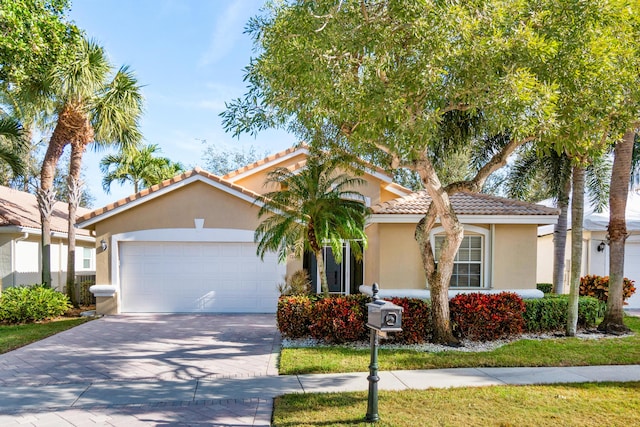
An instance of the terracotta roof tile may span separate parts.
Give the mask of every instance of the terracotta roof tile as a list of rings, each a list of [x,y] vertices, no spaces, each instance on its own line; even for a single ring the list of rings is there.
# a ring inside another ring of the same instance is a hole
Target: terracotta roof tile
[[[40,214],[36,197],[32,194],[0,185],[0,226],[15,226],[36,229],[41,229]],[[66,233],[68,230],[68,204],[64,202],[56,202],[52,212],[51,227],[52,231]],[[80,229],[76,229],[76,233],[80,235],[89,235],[89,231]],[[77,214],[84,214],[90,211],[89,209],[78,207]]]
[[[255,199],[261,196],[260,195],[241,186],[232,183],[218,176],[196,167],[194,170],[188,171],[148,188],[144,189],[139,192],[121,199],[103,207],[89,212],[78,218],[78,222],[86,221],[109,212],[134,201],[142,199],[163,189],[178,183],[194,176],[199,175],[205,178],[212,180]]]
[[[530,203],[484,194],[469,193],[456,193],[450,198],[457,215],[558,215],[559,210]],[[378,204],[372,207],[373,214],[425,214],[431,202],[431,198],[427,193],[425,189],[409,195]]]

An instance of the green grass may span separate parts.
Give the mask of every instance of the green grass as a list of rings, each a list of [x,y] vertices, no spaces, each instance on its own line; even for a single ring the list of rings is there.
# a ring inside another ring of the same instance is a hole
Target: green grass
[[[74,327],[87,321],[87,318],[72,318],[43,323],[35,323],[19,325],[0,325],[0,354],[7,352],[45,338],[60,332]]]
[[[468,353],[453,351],[430,353],[411,350],[394,350],[380,349],[379,354],[380,370],[400,370],[469,367],[559,366],[578,366],[616,364],[640,364],[640,318],[628,317],[624,321],[636,334],[627,337],[586,340],[575,338],[565,338],[538,340],[520,340],[488,352]],[[370,353],[369,349],[354,349],[336,346],[332,347],[298,348],[286,348],[281,351],[279,372],[282,374],[365,372],[368,368]]]
[[[640,382],[623,383],[593,383],[543,386],[507,386],[451,389],[413,390],[394,392],[380,391],[379,396],[379,413],[381,420],[374,425],[379,427],[388,426],[512,426],[623,426],[640,425]],[[273,426],[336,426],[365,425],[364,418],[367,411],[367,392],[350,393],[302,394],[285,395],[276,399],[273,420]]]

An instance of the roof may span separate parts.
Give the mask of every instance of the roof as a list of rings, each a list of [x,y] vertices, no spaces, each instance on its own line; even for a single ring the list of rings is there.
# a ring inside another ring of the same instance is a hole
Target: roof
[[[295,146],[266,157],[255,162],[223,175],[222,178],[229,181],[234,181],[237,179],[258,171],[271,164],[277,161],[280,161],[300,153],[308,153],[308,147],[305,143],[299,146]]]
[[[462,216],[536,216],[557,217],[559,210],[535,204],[484,194],[460,192],[451,196],[451,202],[457,215]],[[373,215],[425,215],[432,200],[425,189],[411,194],[372,206]]]
[[[32,194],[0,185],[0,227],[6,227],[11,226],[31,229],[38,232],[41,228],[40,214],[37,201],[36,196]],[[68,203],[58,201],[54,205],[51,221],[51,231],[67,234],[68,229]],[[85,230],[77,229],[76,234],[89,236],[89,231]],[[82,215],[90,211],[89,209],[78,207],[77,212]]]
[[[160,183],[140,191],[134,194],[103,207],[89,212],[78,218],[79,226],[84,227],[100,220],[108,217],[120,211],[152,199],[197,180],[204,181],[253,203],[259,199],[260,195],[254,192],[220,177],[196,167],[192,170],[163,181]]]

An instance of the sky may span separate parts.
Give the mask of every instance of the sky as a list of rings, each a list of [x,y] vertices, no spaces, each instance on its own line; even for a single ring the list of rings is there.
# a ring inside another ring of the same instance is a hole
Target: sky
[[[145,111],[141,124],[145,144],[158,144],[162,150],[160,155],[182,163],[189,169],[203,164],[202,155],[206,146],[212,144],[221,151],[255,147],[259,153],[281,151],[295,144],[296,139],[282,131],[265,131],[254,137],[249,134],[236,138],[224,131],[219,115],[225,108],[225,103],[242,96],[246,91],[243,71],[254,53],[251,38],[243,32],[248,19],[257,14],[265,0],[74,0],[68,18],[104,47],[116,69],[127,64],[136,74],[145,98]],[[92,207],[97,208],[127,196],[133,192],[133,186],[112,183],[110,195],[102,190],[99,162],[108,152],[95,152],[90,149],[84,156],[86,186],[95,199]]]

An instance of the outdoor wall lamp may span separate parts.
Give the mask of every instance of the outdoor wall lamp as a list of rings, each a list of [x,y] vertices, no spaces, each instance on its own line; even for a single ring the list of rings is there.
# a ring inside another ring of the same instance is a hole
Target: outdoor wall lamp
[[[604,241],[603,241],[599,243],[596,249],[597,249],[598,252],[603,252],[605,250],[605,246],[606,246]]]
[[[108,247],[106,242],[105,239],[102,239],[100,242],[100,246],[102,250],[102,251],[106,251]]]

